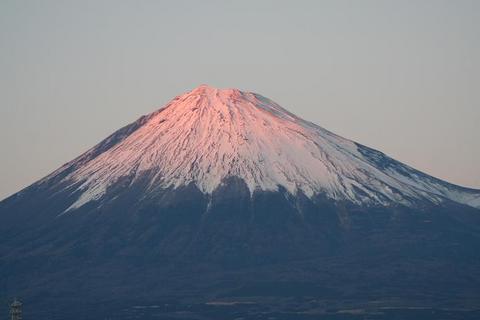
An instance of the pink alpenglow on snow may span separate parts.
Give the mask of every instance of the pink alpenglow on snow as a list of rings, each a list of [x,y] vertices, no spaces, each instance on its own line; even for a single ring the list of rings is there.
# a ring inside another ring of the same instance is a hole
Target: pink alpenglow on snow
[[[62,167],[42,181],[46,181],[74,165],[75,169],[62,179],[71,185],[80,183],[81,196],[67,211],[77,208],[93,200],[100,200],[111,186],[123,177],[132,177],[131,181],[148,178],[151,193],[160,188],[176,188],[194,183],[204,194],[211,194],[228,177],[237,177],[244,180],[252,195],[256,190],[273,191],[283,188],[293,195],[301,192],[309,198],[320,193],[334,200],[373,205],[389,205],[394,203],[409,206],[417,200],[427,200],[437,203],[444,201],[453,201],[480,208],[480,193],[476,190],[459,187],[429,176],[392,159],[381,153],[346,139],[292,114],[271,100],[255,93],[240,91],[236,89],[217,89],[204,84],[188,93],[178,96],[161,109],[141,118],[131,125],[117,132],[83,155]]]

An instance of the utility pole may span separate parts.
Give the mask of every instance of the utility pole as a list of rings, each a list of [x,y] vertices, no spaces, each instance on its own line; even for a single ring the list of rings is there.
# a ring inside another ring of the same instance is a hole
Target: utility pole
[[[11,320],[22,320],[22,304],[18,299],[17,301],[16,297],[10,306],[10,310]]]

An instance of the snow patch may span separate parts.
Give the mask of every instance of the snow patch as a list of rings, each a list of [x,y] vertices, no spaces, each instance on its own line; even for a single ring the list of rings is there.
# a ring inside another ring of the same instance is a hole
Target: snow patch
[[[333,199],[362,203],[385,205],[395,203],[410,205],[415,198],[437,202],[444,198],[480,208],[480,193],[465,193],[462,188],[447,187],[435,179],[426,179],[416,176],[414,169],[408,174],[378,165],[380,160],[393,160],[378,152],[369,158],[359,151],[357,144],[296,116],[287,111],[274,102],[260,95],[235,89],[218,89],[203,85],[190,92],[177,97],[162,109],[142,118],[142,122],[127,135],[122,131],[121,139],[115,139],[115,134],[108,138],[119,143],[102,143],[71,164],[77,168],[63,179],[73,184],[81,183],[82,195],[66,211],[74,210],[91,201],[101,199],[108,187],[115,184],[121,177],[130,177],[132,182],[148,173],[151,189],[186,186],[193,182],[202,192],[210,194],[228,177],[237,176],[245,181],[251,193],[257,190],[278,190],[280,185],[293,195],[300,191],[310,197],[320,192]]]

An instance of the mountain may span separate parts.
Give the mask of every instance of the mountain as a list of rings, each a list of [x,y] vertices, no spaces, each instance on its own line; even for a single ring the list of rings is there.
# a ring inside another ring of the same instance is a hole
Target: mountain
[[[107,317],[118,319],[137,317],[150,318],[201,317],[222,319],[233,314],[250,317],[259,307],[264,317],[298,317],[302,314],[333,316],[359,306],[372,317],[379,314],[379,308],[408,312],[412,307],[438,311],[446,306],[461,313],[457,317],[478,316],[480,275],[480,191],[458,186],[430,176],[393,159],[380,152],[344,138],[298,117],[261,95],[232,89],[218,89],[204,85],[175,98],[164,107],[117,131],[94,147],[41,180],[0,203],[0,296],[20,295],[36,309],[30,311],[32,317],[81,319]],[[377,305],[364,307],[375,300]],[[382,311],[386,318],[393,316]]]

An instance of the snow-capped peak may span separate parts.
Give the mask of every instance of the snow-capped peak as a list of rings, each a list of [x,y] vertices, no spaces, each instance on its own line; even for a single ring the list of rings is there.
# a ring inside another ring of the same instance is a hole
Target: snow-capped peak
[[[300,192],[309,197],[320,194],[339,201],[348,201],[360,204],[385,205],[393,203],[411,205],[417,200],[440,202],[448,199],[480,208],[480,191],[455,186],[421,173],[378,152],[336,135],[320,127],[297,117],[274,102],[260,95],[235,89],[217,89],[204,84],[197,88],[174,99],[163,108],[118,131],[85,154],[51,174],[46,181],[63,172],[63,181],[72,184],[78,184],[82,194],[69,210],[79,207],[88,202],[101,199],[110,187],[124,177],[129,177],[132,182],[140,178],[149,180],[149,192],[165,188],[175,188],[193,183],[204,193],[210,194],[228,177],[237,177],[244,180],[252,194],[257,190],[277,190],[281,186],[293,195]]]

